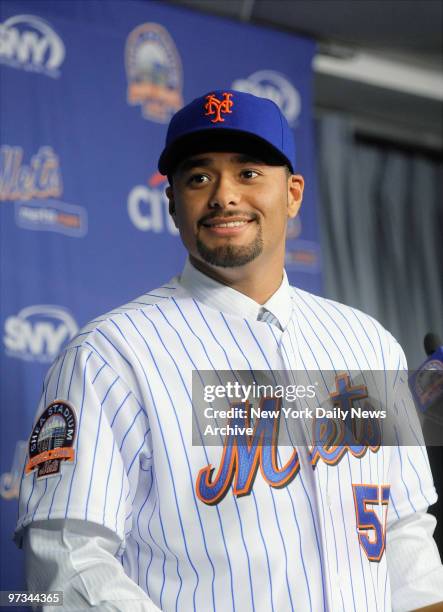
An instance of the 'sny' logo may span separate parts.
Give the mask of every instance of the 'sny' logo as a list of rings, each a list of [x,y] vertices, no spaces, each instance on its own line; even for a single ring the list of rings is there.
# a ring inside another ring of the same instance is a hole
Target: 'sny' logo
[[[231,99],[233,93],[224,92],[223,95],[224,96],[222,100],[220,100],[213,94],[206,96],[207,101],[203,108],[206,110],[205,116],[216,115],[211,121],[212,123],[223,122],[226,120],[221,116],[221,113],[232,113],[231,109],[234,103]]]

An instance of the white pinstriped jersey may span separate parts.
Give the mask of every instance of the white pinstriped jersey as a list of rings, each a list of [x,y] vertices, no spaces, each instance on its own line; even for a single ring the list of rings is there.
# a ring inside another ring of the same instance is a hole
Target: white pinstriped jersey
[[[220,466],[221,446],[192,446],[191,370],[402,370],[405,366],[403,351],[391,335],[369,316],[346,306],[293,288],[292,316],[286,329],[217,311],[194,299],[175,278],[168,284],[88,324],[55,361],[46,378],[38,415],[55,399],[68,402],[75,410],[78,430],[74,445],[76,462],[62,464],[60,474],[38,479],[33,469],[22,480],[18,529],[33,521],[54,518],[82,519],[99,523],[116,532],[122,541],[120,555],[125,571],[162,610],[268,612],[333,610],[350,612],[391,610],[390,590],[385,553],[379,561],[370,561],[358,535],[352,485],[389,486],[388,523],[425,509],[437,499],[424,447],[382,447],[359,458],[349,452],[334,466],[319,460],[314,470],[308,448],[298,448],[300,471],[285,487],[273,488],[258,471],[249,495],[236,496],[231,488],[219,504],[204,504],[196,494],[197,473],[207,465]],[[278,450],[279,465],[284,465],[294,450],[284,446]],[[406,418],[404,401],[398,400],[395,407]],[[385,390],[395,403],[396,388]]]

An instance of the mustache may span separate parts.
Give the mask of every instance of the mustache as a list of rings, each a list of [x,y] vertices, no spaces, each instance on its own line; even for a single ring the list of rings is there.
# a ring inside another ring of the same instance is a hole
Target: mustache
[[[222,219],[227,219],[234,217],[243,217],[246,219],[253,221],[259,221],[259,217],[258,214],[254,213],[240,211],[228,211],[222,214],[216,211],[210,213],[201,218],[198,223],[202,224],[206,223],[212,219],[216,218],[221,220]]]

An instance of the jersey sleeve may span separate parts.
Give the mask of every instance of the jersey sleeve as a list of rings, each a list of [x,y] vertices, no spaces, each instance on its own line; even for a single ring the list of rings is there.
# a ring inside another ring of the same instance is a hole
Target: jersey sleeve
[[[146,469],[151,457],[149,423],[144,409],[135,395],[115,370],[94,349],[79,346],[68,349],[58,357],[46,377],[36,419],[30,436],[19,496],[19,516],[16,532],[20,533],[21,529],[33,521],[52,519],[77,519],[98,523],[114,531],[123,542],[132,522],[131,510],[141,466]]]
[[[390,500],[388,518],[388,525],[397,520],[405,518],[416,512],[422,512],[437,501],[437,494],[434,486],[432,474],[420,424],[417,412],[408,383],[408,374],[406,358],[400,345],[391,337],[391,369],[389,373],[393,384],[393,408],[395,416],[395,423],[393,444],[391,448],[390,475]]]

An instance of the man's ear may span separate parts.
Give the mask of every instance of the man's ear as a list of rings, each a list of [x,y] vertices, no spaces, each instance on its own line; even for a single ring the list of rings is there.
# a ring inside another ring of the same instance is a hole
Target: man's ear
[[[167,197],[169,201],[169,213],[171,216],[173,220],[176,227],[178,227],[177,225],[176,216],[175,203],[173,191],[172,187],[169,185],[165,190]]]
[[[293,218],[298,214],[302,201],[303,197],[304,185],[304,178],[300,175],[290,175],[288,178],[288,217]]]

